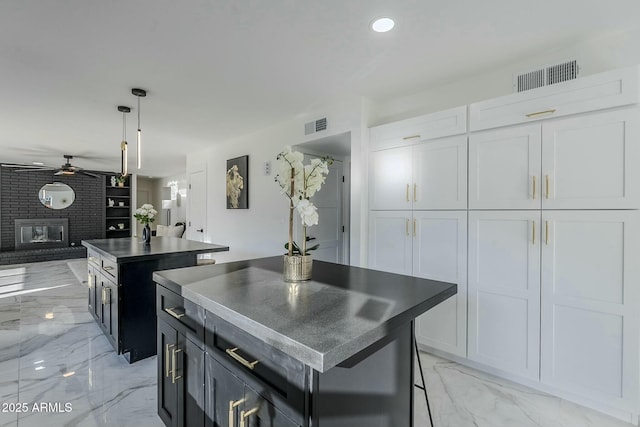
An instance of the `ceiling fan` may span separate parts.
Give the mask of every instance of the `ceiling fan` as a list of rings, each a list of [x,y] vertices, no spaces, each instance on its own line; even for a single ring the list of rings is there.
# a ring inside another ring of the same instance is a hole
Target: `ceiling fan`
[[[66,160],[64,164],[59,167],[33,164],[11,164],[13,163],[2,164],[2,167],[17,168],[13,171],[18,172],[43,171],[49,170],[55,171],[54,175],[74,175],[77,173],[96,178],[98,178],[98,175],[84,170],[76,166],[73,166],[70,162],[73,156],[69,155],[62,155]]]

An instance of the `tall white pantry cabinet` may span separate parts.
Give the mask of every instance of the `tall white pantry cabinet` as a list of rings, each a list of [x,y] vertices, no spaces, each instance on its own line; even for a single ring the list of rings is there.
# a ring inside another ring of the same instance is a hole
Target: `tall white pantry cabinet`
[[[370,162],[369,267],[457,283],[458,294],[417,319],[416,336],[420,344],[480,368],[636,422],[640,411],[640,146],[639,67],[630,67],[472,104],[468,107],[468,130],[462,126],[467,107],[459,108],[372,128]],[[434,138],[416,129],[416,123],[447,123]]]

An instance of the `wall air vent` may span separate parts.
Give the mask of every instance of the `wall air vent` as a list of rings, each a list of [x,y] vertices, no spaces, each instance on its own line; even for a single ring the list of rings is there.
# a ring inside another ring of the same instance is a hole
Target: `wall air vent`
[[[537,69],[515,75],[514,74],[513,83],[514,92],[520,92],[569,80],[576,79],[579,74],[580,68],[576,60],[572,60],[563,63],[545,66]]]
[[[327,121],[326,117],[311,122],[305,123],[305,135],[307,135],[322,131],[327,129]]]

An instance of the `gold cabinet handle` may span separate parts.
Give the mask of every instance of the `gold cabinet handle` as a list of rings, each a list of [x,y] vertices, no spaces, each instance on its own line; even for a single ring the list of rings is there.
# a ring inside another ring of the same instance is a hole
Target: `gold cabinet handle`
[[[107,288],[103,287],[101,289],[101,302],[103,305],[106,304],[106,289]]]
[[[543,115],[552,114],[556,112],[556,109],[547,109],[549,110],[540,111],[527,114],[526,113],[526,117],[530,118],[534,118]]]
[[[103,270],[108,271],[114,270],[113,269],[113,267],[111,266],[103,266]]]
[[[536,237],[536,224],[534,220],[532,223],[532,244],[535,245]]]
[[[409,202],[410,202],[410,198],[409,194],[410,190],[410,184],[406,184],[406,201]]]
[[[417,202],[417,185],[418,184],[414,183],[413,190],[413,196],[414,202]]]
[[[545,176],[545,198],[548,199],[549,199],[550,189],[550,179],[548,174],[546,175]]]
[[[177,319],[179,319],[185,316],[185,313],[178,313],[175,311],[173,311],[177,308],[175,307],[171,308],[166,308],[163,310],[173,317]]]
[[[91,289],[92,287],[92,274],[89,273],[88,276],[88,288]]]
[[[407,136],[403,137],[403,140],[408,140],[413,139],[420,138],[421,135],[420,134],[416,134],[416,135]]]
[[[90,262],[94,262],[98,259],[92,256],[89,256],[88,259]]]
[[[240,418],[240,427],[245,427],[248,423],[246,425],[246,420],[252,415],[258,411],[260,409],[256,407],[248,411],[241,411]]]
[[[411,220],[407,219],[406,220],[405,228],[406,236],[409,236],[409,225],[410,221]]]
[[[169,377],[171,371],[169,361],[170,363],[170,354],[169,352],[172,347],[174,347],[174,344],[166,344],[165,349],[165,377]]]
[[[545,221],[545,244],[548,245],[549,243],[549,220]]]
[[[535,174],[532,178],[532,197],[534,201],[536,198],[536,177]]]
[[[182,376],[176,376],[176,372],[177,370],[176,366],[177,358],[177,353],[180,353],[182,350],[178,348],[174,348],[173,350],[172,348],[172,354],[171,358],[172,362],[171,376],[172,380],[172,385],[173,383],[174,385],[177,380],[182,378]]]
[[[415,218],[413,221],[413,236],[415,237],[417,234],[417,221]]]
[[[236,347],[234,348],[229,348],[225,350],[227,354],[240,363],[244,366],[252,370],[254,369],[255,365],[259,363],[259,361],[257,360],[250,362],[245,359],[241,356],[235,352],[239,349]]]
[[[228,418],[229,416],[229,421],[228,423],[229,427],[234,427],[235,423],[235,408],[245,401],[246,399],[243,399],[245,398],[235,401],[229,401],[229,413]]]

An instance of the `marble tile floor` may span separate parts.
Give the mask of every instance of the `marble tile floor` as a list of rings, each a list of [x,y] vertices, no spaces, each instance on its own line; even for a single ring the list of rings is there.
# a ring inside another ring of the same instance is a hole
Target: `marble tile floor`
[[[74,260],[4,266],[0,268],[0,427],[31,426],[116,426],[159,427],[164,426],[156,414],[156,357],[151,358],[129,365],[122,356],[117,356],[86,309],[85,262]],[[421,353],[435,427],[526,427],[530,426],[545,427],[627,427],[631,425],[551,396],[546,395],[425,353]],[[423,391],[416,388],[414,427],[430,426]]]

